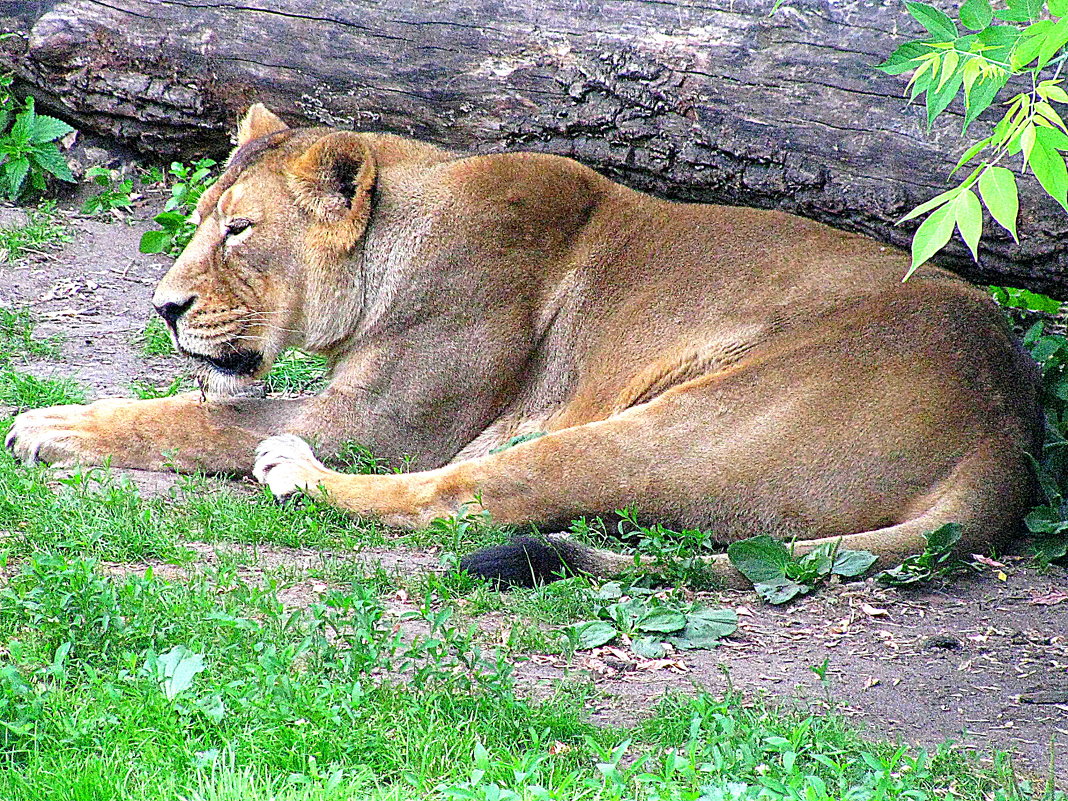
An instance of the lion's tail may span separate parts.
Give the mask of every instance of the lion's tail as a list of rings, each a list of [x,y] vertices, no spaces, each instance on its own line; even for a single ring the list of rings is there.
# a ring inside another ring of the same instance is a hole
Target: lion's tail
[[[875,567],[882,569],[898,564],[909,555],[922,552],[926,544],[925,535],[947,523],[959,523],[963,533],[955,549],[962,554],[985,550],[1013,532],[1034,498],[1035,482],[1032,466],[1019,448],[981,445],[972,450],[928,497],[934,499],[920,513],[904,522],[879,529],[794,542],[795,553],[801,554],[826,543],[838,543],[842,548],[871,551],[878,557]],[[539,538],[522,536],[502,545],[471,553],[460,562],[460,568],[505,586],[527,586],[552,581],[570,573],[582,573],[606,579],[636,568],[654,569],[654,562],[647,557],[629,556],[583,544],[562,533]],[[726,586],[746,587],[750,584],[731,564],[724,553],[700,557]]]

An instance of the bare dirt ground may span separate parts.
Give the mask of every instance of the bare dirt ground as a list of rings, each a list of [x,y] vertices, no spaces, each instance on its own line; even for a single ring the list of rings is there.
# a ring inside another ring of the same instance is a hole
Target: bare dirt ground
[[[723,592],[705,599],[739,610],[740,630],[716,650],[690,652],[655,662],[633,658],[626,650],[607,648],[579,655],[570,665],[556,656],[535,656],[517,667],[521,678],[531,686],[588,678],[602,691],[593,712],[595,721],[628,723],[642,716],[666,692],[705,688],[718,693],[730,686],[744,693],[820,706],[828,705],[867,723],[872,734],[930,746],[950,738],[972,748],[1013,750],[1024,773],[1045,773],[1054,737],[1057,780],[1068,787],[1068,569],[1036,570],[1025,557],[1007,557],[1004,568],[988,567],[980,574],[913,591],[886,590],[870,581],[832,586],[783,609],[763,605],[753,593]],[[70,376],[87,385],[93,396],[129,395],[128,384],[137,379],[165,386],[181,367],[173,357],[145,358],[132,342],[149,317],[152,286],[166,269],[168,259],[138,254],[137,244],[148,223],[103,222],[72,216],[73,242],[59,251],[0,266],[0,305],[9,308],[29,307],[40,321],[38,335],[64,334],[61,361],[40,360],[19,367],[41,376]],[[399,574],[437,569],[437,557],[398,548],[369,550],[363,557]],[[300,571],[322,559],[322,553],[257,547],[257,571],[285,565]],[[308,580],[287,589],[284,603],[307,604],[326,588],[325,582]],[[132,472],[137,483],[149,492],[165,490],[173,481],[173,476]],[[479,623],[491,631],[513,623],[489,614]],[[190,545],[208,563],[223,546]],[[811,668],[828,661],[829,694]],[[391,610],[402,611],[409,602],[402,597],[390,601]],[[156,204],[135,211],[135,218],[150,218]]]

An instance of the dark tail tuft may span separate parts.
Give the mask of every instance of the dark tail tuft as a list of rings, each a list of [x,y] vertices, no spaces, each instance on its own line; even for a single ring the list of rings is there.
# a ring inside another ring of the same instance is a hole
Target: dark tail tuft
[[[550,539],[522,536],[513,538],[510,542],[471,553],[461,560],[459,568],[474,576],[480,576],[501,587],[522,586],[530,587],[560,579],[569,574],[573,562],[569,558],[572,544],[562,539]]]

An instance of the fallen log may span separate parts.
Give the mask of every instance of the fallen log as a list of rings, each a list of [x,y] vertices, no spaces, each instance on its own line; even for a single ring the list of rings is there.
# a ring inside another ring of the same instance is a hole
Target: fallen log
[[[948,173],[967,143],[958,136],[963,108],[926,134],[922,109],[904,105],[902,79],[878,74],[872,67],[918,29],[899,3],[794,0],[769,17],[772,0],[503,0],[489,5],[453,0],[430,3],[308,0],[40,0],[8,3],[0,24],[19,35],[3,41],[3,63],[40,102],[85,129],[107,134],[157,156],[225,153],[237,114],[255,99],[266,103],[292,123],[323,124],[408,134],[462,151],[532,149],[571,156],[626,184],[670,198],[780,208],[907,248],[915,224],[893,225],[905,212],[948,186]],[[1068,298],[1068,216],[1031,181],[1024,181],[1019,246],[990,222],[977,266],[959,241],[935,260],[977,281],[1025,287]]]

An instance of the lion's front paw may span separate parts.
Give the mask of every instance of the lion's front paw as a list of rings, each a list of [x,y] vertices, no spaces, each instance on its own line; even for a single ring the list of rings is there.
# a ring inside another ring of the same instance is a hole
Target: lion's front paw
[[[329,471],[317,460],[308,444],[296,435],[284,434],[270,437],[259,444],[257,448],[253,475],[257,481],[267,486],[276,498],[285,498],[300,490],[308,490],[316,488]]]
[[[5,440],[6,447],[13,451],[17,458],[28,464],[42,462],[65,466],[81,462],[100,462],[105,454],[97,453],[93,446],[94,434],[91,407],[83,405],[65,405],[27,411],[16,417]]]

